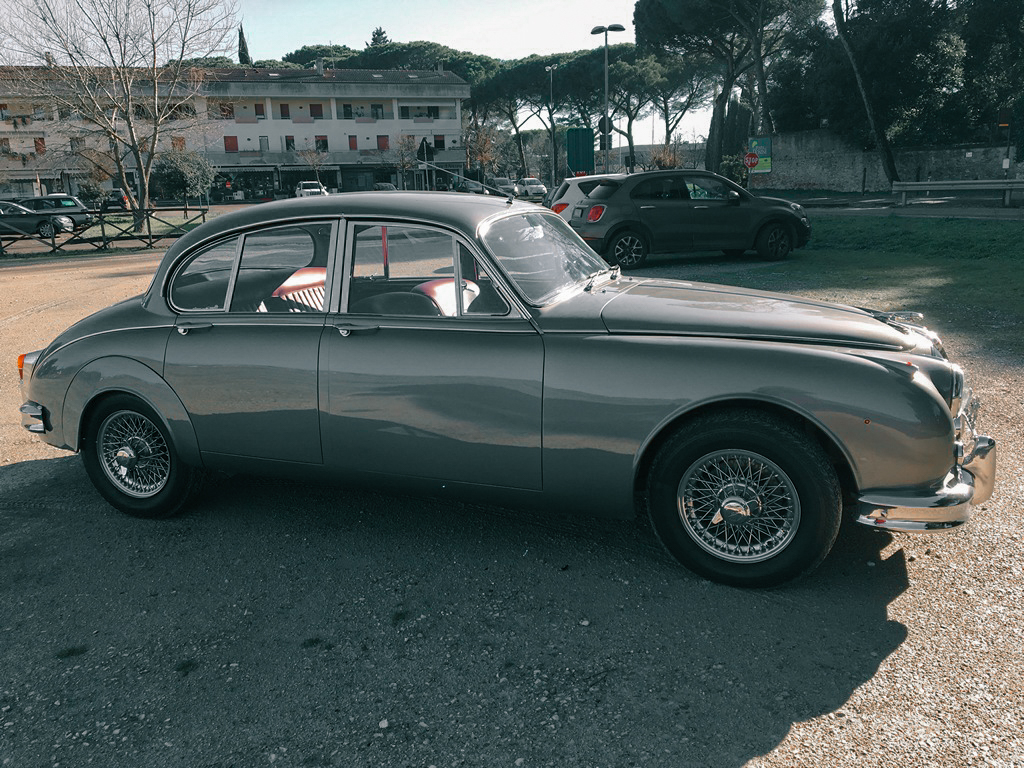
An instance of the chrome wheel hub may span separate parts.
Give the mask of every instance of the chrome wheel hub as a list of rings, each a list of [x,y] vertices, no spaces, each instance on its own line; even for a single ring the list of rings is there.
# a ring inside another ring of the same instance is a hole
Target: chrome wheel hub
[[[146,498],[158,494],[167,483],[170,473],[170,453],[162,434],[151,420],[134,411],[118,411],[107,417],[101,425],[97,437],[97,448],[101,466],[108,480],[121,492],[137,498]]]
[[[799,526],[800,516],[799,499],[792,481],[778,465],[761,455],[749,451],[731,450],[710,453],[695,462],[683,476],[678,486],[677,499],[679,517],[687,533],[702,549],[719,558],[733,562],[750,563],[759,562],[775,556],[791,543]]]

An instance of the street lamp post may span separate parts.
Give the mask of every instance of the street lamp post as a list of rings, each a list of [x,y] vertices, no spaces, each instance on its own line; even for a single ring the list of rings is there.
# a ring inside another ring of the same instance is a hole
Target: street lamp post
[[[608,32],[620,32],[626,30],[621,24],[613,24],[605,26],[596,26],[591,30],[591,35],[604,34],[604,112],[600,130],[601,135],[605,137],[602,142],[604,146],[604,170],[606,174],[609,169],[610,126],[608,113],[609,95],[608,62]]]
[[[553,190],[556,182],[555,153],[555,123],[553,109],[553,74],[559,65],[554,64],[545,67],[545,71],[549,72],[549,116],[551,120],[551,187]]]

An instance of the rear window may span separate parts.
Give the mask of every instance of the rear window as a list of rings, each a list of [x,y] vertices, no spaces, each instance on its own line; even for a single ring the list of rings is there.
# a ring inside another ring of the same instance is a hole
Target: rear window
[[[621,182],[605,180],[597,183],[590,191],[586,193],[588,198],[592,200],[608,200],[621,186]],[[581,183],[581,189],[583,188]]]

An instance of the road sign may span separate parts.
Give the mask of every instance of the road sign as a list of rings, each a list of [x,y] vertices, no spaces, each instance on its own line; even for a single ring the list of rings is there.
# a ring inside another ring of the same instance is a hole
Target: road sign
[[[751,152],[744,155],[743,162],[748,169],[752,169],[757,166],[760,159],[756,153]]]

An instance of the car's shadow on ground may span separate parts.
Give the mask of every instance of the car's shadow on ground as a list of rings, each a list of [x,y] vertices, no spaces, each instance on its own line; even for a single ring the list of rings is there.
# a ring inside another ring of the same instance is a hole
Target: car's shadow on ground
[[[794,722],[842,711],[853,690],[869,681],[906,636],[906,628],[888,618],[887,605],[909,585],[901,551],[882,560],[889,535],[849,525],[823,568],[802,582],[774,591],[737,590],[710,584],[681,569],[664,553],[644,523],[573,518],[243,477],[214,476],[196,509],[181,518],[152,522],[123,517],[98,499],[75,458],[30,462],[0,468],[2,662],[7,752],[18,762],[47,740],[64,744],[65,764],[76,764],[72,732],[96,730],[87,755],[110,767],[160,755],[160,765],[255,765],[274,753],[297,765],[502,765],[524,758],[524,765],[739,766],[778,747]],[[48,696],[62,701],[58,710],[43,704]]]

